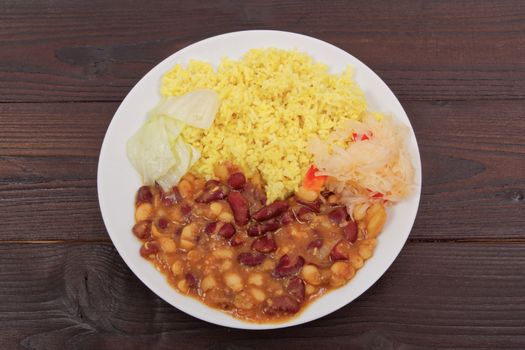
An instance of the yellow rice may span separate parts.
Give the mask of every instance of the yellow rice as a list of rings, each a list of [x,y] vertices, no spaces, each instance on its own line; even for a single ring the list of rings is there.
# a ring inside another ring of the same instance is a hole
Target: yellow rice
[[[307,145],[310,138],[317,135],[324,140],[344,119],[360,119],[365,115],[367,107],[363,92],[354,81],[350,66],[340,74],[330,74],[326,65],[316,62],[307,54],[270,48],[249,50],[239,61],[224,58],[216,71],[209,62],[191,61],[186,68],[179,64],[163,76],[161,90],[162,96],[177,96],[201,88],[211,88],[218,92],[221,98],[221,105],[212,127],[208,131],[186,126],[183,132],[183,138],[203,153],[201,158],[190,171],[208,178],[213,177],[213,168],[215,164],[228,161],[240,166],[250,178],[258,169],[266,183],[265,187],[269,201],[283,197],[298,189],[304,175],[314,160],[307,150]]]

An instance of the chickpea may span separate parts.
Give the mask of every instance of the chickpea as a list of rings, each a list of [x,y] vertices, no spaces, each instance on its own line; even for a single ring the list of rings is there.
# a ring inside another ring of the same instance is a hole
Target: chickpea
[[[170,210],[169,209],[168,217],[173,221],[178,221],[178,222],[182,221],[183,217],[180,207],[176,207]]]
[[[174,240],[170,238],[166,237],[160,239],[160,246],[163,252],[164,251],[166,253],[172,253],[176,251],[176,244]]]
[[[221,203],[217,202],[212,202],[210,205],[210,209],[213,215],[218,216],[223,211],[223,207]]]
[[[363,266],[364,262],[363,258],[360,256],[358,252],[351,252],[349,255],[349,261],[356,270],[361,268]]]
[[[234,217],[233,216],[231,213],[224,211],[225,212],[221,212],[218,216],[218,218],[220,221],[229,223],[233,222]]]
[[[229,259],[233,258],[233,252],[231,248],[225,247],[223,248],[219,248],[212,252],[212,255],[217,258],[220,259]]]
[[[367,224],[366,228],[367,232],[367,236],[371,238],[375,238],[381,231],[386,221],[387,216],[385,208],[379,204],[375,204],[369,208],[366,214],[366,220]]]
[[[174,276],[179,276],[183,274],[183,266],[181,261],[176,261],[172,264],[171,269],[171,270]]]
[[[304,280],[308,283],[315,286],[320,284],[321,282],[321,277],[320,273],[318,269],[315,265],[307,264],[309,265],[305,265],[302,269],[301,274]]]
[[[215,176],[219,178],[221,181],[226,182],[229,176],[229,172],[227,168],[224,164],[216,164],[214,168],[214,172]]]
[[[232,266],[233,265],[231,260],[226,260],[220,265],[219,270],[222,272],[229,270]]]
[[[248,278],[248,283],[253,284],[251,285],[262,286],[263,284],[263,277],[261,274],[257,273],[252,273]]]
[[[193,188],[192,189],[192,184],[187,180],[184,179],[180,181],[178,185],[178,189],[181,196],[181,197],[186,198],[187,198],[191,195]]]
[[[235,294],[234,301],[234,305],[238,308],[246,310],[253,308],[254,304],[252,298],[248,293],[244,292],[243,292],[236,295]]]
[[[203,190],[205,186],[207,180],[200,178],[198,179],[197,179],[193,182],[193,186],[196,193],[197,192]]]
[[[373,252],[373,247],[372,247],[368,245],[360,245],[358,249],[359,255],[360,255],[362,259],[366,260],[370,258],[372,256]]]
[[[198,226],[194,223],[190,223],[184,227],[181,233],[180,244],[181,248],[189,250],[190,249],[192,249],[195,245],[198,233],[197,230]]]
[[[308,202],[312,202],[316,200],[320,194],[315,191],[307,189],[303,186],[301,186],[296,193],[296,196],[300,199]]]
[[[195,263],[202,259],[203,255],[203,252],[199,250],[191,250],[191,251],[187,253],[187,258],[193,263]]]
[[[317,292],[317,287],[310,285],[311,284],[306,284],[305,289],[305,294],[307,295],[311,295]]]
[[[242,291],[243,287],[242,279],[239,274],[233,272],[229,272],[224,275],[224,280],[227,286],[235,292]]]
[[[265,294],[261,289],[253,287],[253,288],[250,289],[250,292],[254,299],[258,302],[262,302],[266,299],[266,295]]]
[[[137,222],[147,220],[151,218],[153,213],[153,206],[149,203],[142,203],[136,208],[135,215],[135,221]]]
[[[337,261],[329,268],[332,274],[330,280],[330,285],[334,287],[338,287],[343,285],[355,275],[355,269],[349,264],[346,262]]]
[[[210,275],[204,277],[201,283],[201,289],[205,292],[213,288],[217,285],[217,283],[214,277]]]
[[[186,293],[188,292],[189,288],[187,281],[184,278],[177,283],[177,287],[181,292]]]

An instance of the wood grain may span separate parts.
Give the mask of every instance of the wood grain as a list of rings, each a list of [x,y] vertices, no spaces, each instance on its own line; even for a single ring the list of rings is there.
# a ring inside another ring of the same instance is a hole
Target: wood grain
[[[525,136],[525,101],[456,101],[444,102],[406,101],[404,105],[413,123],[419,142],[423,164],[423,190],[419,214],[410,239],[431,240],[525,239]],[[117,107],[116,103],[49,103],[45,104],[0,104],[0,177],[0,219],[3,223],[2,240],[59,240],[108,240],[100,217],[96,189],[96,169],[99,150],[107,125]]]
[[[519,99],[525,96],[525,4],[521,1],[449,1],[430,2],[419,0],[387,2],[377,0],[341,1],[235,1],[164,2],[159,0],[145,2],[121,0],[111,1],[84,1],[47,0],[38,2],[4,1],[0,5],[0,101],[120,101],[134,84],[150,69],[162,59],[193,42],[221,33],[250,29],[277,29],[304,33],[330,42],[355,55],[380,74],[397,95],[404,99],[448,100],[481,99]]]
[[[525,245],[491,245],[467,243],[462,244],[409,243],[392,267],[372,288],[350,305],[322,319],[299,327],[263,332],[252,332],[223,328],[199,321],[173,308],[158,298],[135,278],[109,244],[0,244],[0,337],[3,348],[44,349],[60,348],[75,349],[171,349],[175,347],[217,349],[255,349],[280,348],[284,343],[288,349],[328,347],[362,349],[405,349],[428,348],[438,349],[525,348],[525,277]]]

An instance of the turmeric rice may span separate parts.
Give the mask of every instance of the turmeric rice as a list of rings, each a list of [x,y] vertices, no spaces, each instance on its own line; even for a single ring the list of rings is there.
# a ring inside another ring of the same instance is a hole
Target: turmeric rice
[[[206,130],[187,126],[182,133],[184,140],[202,152],[202,157],[191,169],[192,173],[209,178],[213,177],[214,165],[226,161],[230,161],[241,167],[248,176],[253,176],[259,170],[265,182],[265,188],[269,201],[284,197],[297,190],[306,172],[313,162],[313,157],[307,148],[309,140],[316,136],[323,140],[347,119],[361,120],[367,114],[367,105],[363,92],[353,79],[353,71],[349,66],[341,74],[331,74],[327,66],[314,61],[309,55],[300,52],[269,48],[249,50],[239,61],[223,58],[217,69],[207,62],[190,61],[187,66],[177,65],[162,77],[161,92],[162,96],[177,96],[197,89],[208,88],[213,89],[220,95],[221,105],[211,128]]]

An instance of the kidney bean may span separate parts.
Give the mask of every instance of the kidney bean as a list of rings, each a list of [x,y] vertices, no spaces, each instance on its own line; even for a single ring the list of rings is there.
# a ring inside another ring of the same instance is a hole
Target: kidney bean
[[[305,261],[303,257],[299,256],[293,262],[289,256],[285,254],[280,259],[272,274],[275,277],[279,278],[291,276],[296,275],[301,269]]]
[[[285,212],[289,207],[288,202],[283,200],[278,200],[269,205],[265,206],[258,211],[253,215],[253,218],[258,221],[264,221],[278,216]]]
[[[236,223],[240,225],[245,225],[249,220],[249,209],[248,202],[242,194],[238,192],[229,192],[227,199],[232,209]]]
[[[182,196],[181,196],[177,186],[174,186],[171,193],[166,193],[158,186],[159,189],[161,194],[161,203],[165,206],[170,206],[176,203],[178,203],[182,201]]]
[[[153,196],[149,187],[150,186],[141,186],[137,192],[136,201],[137,204],[142,203],[152,203],[153,197]]]
[[[253,241],[251,248],[259,252],[264,253],[269,253],[273,252],[277,250],[277,245],[274,239],[270,237],[266,236],[263,236]]]
[[[287,211],[282,215],[281,220],[282,225],[286,225],[292,223],[294,220],[294,216],[292,212],[291,211]]]
[[[146,257],[146,258],[153,254],[156,254],[159,250],[159,243],[156,241],[147,241],[141,246],[140,251],[141,256]]]
[[[232,189],[237,190],[241,190],[245,187],[246,183],[246,178],[243,173],[239,172],[234,173],[229,176],[228,180],[228,184]]]
[[[315,213],[308,207],[301,207],[298,211],[296,215],[299,220],[304,221],[310,221],[315,215]]]
[[[260,253],[256,253],[244,252],[245,253],[240,253],[237,258],[238,262],[242,265],[249,266],[251,267],[259,265],[264,261],[266,257],[264,254]]]
[[[297,202],[303,205],[308,208],[312,211],[316,213],[319,213],[322,202],[318,199],[312,202],[305,201],[301,199],[296,196],[295,198]]]
[[[181,212],[183,216],[187,216],[191,213],[191,209],[192,209],[190,205],[185,204],[181,206]]]
[[[221,184],[215,186],[211,186],[207,189],[205,188],[203,192],[195,199],[196,202],[201,203],[208,203],[226,198],[228,191],[227,187]],[[212,181],[214,180],[209,180]]]
[[[288,283],[287,288],[286,286],[286,291],[300,303],[304,302],[305,294],[305,285],[304,281],[300,278],[296,277],[293,277]]]
[[[215,221],[216,222],[211,222],[206,225],[204,229],[204,233],[209,234],[214,234],[217,228],[217,222]]]
[[[234,226],[230,223],[224,223],[218,232],[219,235],[224,237],[225,238],[230,238],[234,235],[236,231]]]
[[[353,243],[357,240],[358,236],[358,230],[356,222],[350,220],[347,225],[343,228],[344,235],[347,240],[352,243]]]
[[[310,242],[308,246],[307,245],[307,249],[321,248],[323,245],[323,240],[321,237]]]
[[[185,279],[187,283],[189,288],[193,288],[197,287],[198,283],[198,281],[196,277],[192,273],[188,273],[185,275]]]
[[[298,312],[300,308],[300,303],[292,297],[288,295],[281,295],[283,296],[278,296],[267,299],[266,304],[263,310],[266,314],[270,315],[281,314],[293,314]]]
[[[343,244],[342,246],[343,241],[338,241],[340,242],[336,243],[330,252],[330,257],[331,261],[333,261],[348,260],[348,256],[346,252],[343,249]]]
[[[151,221],[147,220],[143,221],[141,221],[137,223],[133,226],[132,231],[136,237],[140,238],[141,239],[146,239],[150,237],[151,235]]]
[[[327,215],[329,219],[333,224],[338,225],[342,223],[346,218],[348,214],[345,207],[338,207],[330,211]]]
[[[265,222],[261,223],[252,223],[248,228],[247,233],[248,235],[253,237],[262,235],[268,232],[271,232],[276,230],[280,228],[281,224],[277,220],[273,219],[275,220],[269,220]]]
[[[162,217],[157,220],[157,227],[162,230],[166,229],[167,228],[169,223],[168,219]]]
[[[206,181],[204,189],[206,190],[210,190],[218,186],[220,186],[221,183],[217,180],[213,179]]]

